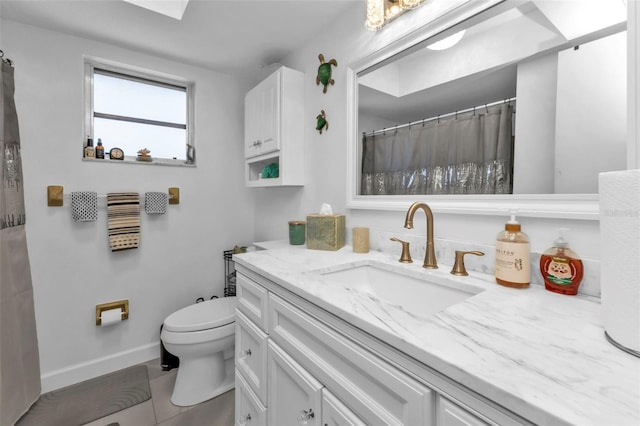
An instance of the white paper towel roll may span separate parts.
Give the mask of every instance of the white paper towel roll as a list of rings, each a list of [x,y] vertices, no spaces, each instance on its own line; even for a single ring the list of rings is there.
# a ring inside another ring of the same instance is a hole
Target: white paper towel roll
[[[640,354],[640,170],[600,173],[599,178],[601,255],[601,302],[605,332],[613,343],[637,355]]]
[[[122,308],[113,309],[101,312],[101,325],[104,326],[111,325],[122,321],[122,311]]]

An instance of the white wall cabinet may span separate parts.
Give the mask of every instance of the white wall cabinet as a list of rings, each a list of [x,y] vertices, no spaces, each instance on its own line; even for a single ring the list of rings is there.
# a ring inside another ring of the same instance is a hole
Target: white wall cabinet
[[[263,154],[278,150],[280,146],[279,128],[278,123],[280,118],[279,103],[279,96],[283,71],[279,71],[274,73],[264,80],[247,94],[245,98],[245,158],[251,158]]]
[[[277,186],[299,186],[304,184],[304,101],[303,92],[304,74],[282,66],[245,95],[245,136],[244,140],[246,185],[252,187]],[[262,178],[262,169],[272,164],[277,164],[279,169],[279,177]]]
[[[260,424],[257,419],[273,426],[292,425],[360,426],[365,424],[474,426],[503,425],[526,425],[530,423],[517,420],[490,401],[484,401],[420,363],[416,375],[415,362],[381,346],[375,349],[376,342],[343,321],[241,265],[237,265],[237,286],[238,302],[236,328],[236,387],[241,390],[236,396],[236,424]]]

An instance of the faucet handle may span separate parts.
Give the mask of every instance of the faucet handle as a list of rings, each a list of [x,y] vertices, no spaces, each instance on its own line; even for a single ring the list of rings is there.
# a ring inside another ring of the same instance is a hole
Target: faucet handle
[[[455,251],[455,262],[450,274],[462,276],[467,276],[468,274],[465,267],[464,262],[464,254],[472,254],[483,257],[484,253],[480,251]]]
[[[409,242],[407,241],[403,241],[395,237],[390,238],[391,241],[400,242],[402,245],[402,251],[401,256],[399,260],[399,262],[404,263],[411,263],[413,262],[411,256],[410,257]]]

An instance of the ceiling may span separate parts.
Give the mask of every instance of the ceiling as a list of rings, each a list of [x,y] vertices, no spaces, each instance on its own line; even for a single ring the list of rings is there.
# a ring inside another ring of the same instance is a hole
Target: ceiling
[[[354,8],[362,9],[363,21],[354,24],[364,26],[365,0],[190,0],[181,21],[120,0],[0,0],[0,14],[2,18],[82,37],[88,38],[225,73],[237,75],[256,81],[261,77],[261,69],[271,64],[280,62],[293,51],[324,31],[347,10]]]

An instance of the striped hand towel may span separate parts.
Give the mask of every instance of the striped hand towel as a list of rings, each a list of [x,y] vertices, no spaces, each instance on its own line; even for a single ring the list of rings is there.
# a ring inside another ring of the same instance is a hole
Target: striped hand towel
[[[107,193],[108,222],[109,240],[111,251],[117,251],[137,248],[139,244],[140,234],[140,198],[138,193]]]

